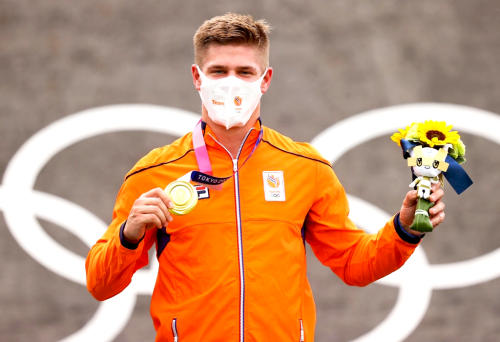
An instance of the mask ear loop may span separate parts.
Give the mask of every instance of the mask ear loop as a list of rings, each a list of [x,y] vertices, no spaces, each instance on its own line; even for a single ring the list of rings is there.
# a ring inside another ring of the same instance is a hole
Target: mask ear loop
[[[200,78],[202,82],[201,84],[203,84],[203,81],[205,77],[206,79],[206,74],[205,76],[201,69],[198,65],[196,65],[198,72],[200,76]]]
[[[263,74],[257,82],[259,82],[259,88],[263,87],[262,86],[262,83],[265,76],[266,76],[269,69],[270,68],[266,68]]]
[[[261,81],[261,85],[263,80],[263,79],[266,75],[269,69],[269,68],[270,67],[266,68],[263,74],[260,79]]]

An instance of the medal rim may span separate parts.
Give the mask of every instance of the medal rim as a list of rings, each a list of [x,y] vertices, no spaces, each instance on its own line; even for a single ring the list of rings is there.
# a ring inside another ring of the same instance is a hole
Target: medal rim
[[[179,215],[185,215],[191,212],[195,207],[198,201],[197,191],[191,183],[184,181],[178,181],[178,180],[170,183],[165,189],[169,197],[174,204],[174,208],[169,208],[169,210],[172,214]],[[179,186],[181,185],[187,188],[190,194],[190,198],[185,205],[181,206],[176,205],[174,200],[171,196],[172,191],[175,186]]]

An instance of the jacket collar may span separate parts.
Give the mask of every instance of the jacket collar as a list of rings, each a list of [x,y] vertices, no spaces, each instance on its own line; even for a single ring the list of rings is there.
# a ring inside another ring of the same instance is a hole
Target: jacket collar
[[[260,117],[253,126],[250,130],[251,130],[244,144],[240,157],[249,153],[251,153],[246,150],[250,149],[251,150],[256,142],[260,131],[263,126]],[[204,133],[204,137],[206,145],[211,147],[224,149],[216,140],[217,138],[214,132],[206,122],[202,121],[202,129]]]

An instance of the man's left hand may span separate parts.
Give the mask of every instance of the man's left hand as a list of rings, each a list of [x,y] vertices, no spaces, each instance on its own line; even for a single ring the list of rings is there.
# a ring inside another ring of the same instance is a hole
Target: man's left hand
[[[424,234],[422,232],[411,230],[410,227],[413,222],[418,199],[416,190],[410,190],[407,194],[403,202],[400,212],[400,221],[402,228],[412,235],[419,236]],[[444,196],[444,192],[439,183],[435,184],[432,184],[432,193],[429,200],[435,204],[429,211],[429,217],[434,229],[435,228],[444,221],[445,215],[444,211],[445,205],[442,201],[442,197]]]

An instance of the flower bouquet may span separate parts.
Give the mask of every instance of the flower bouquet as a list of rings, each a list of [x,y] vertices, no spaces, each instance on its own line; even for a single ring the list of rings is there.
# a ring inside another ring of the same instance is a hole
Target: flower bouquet
[[[404,156],[412,170],[413,181],[409,186],[417,190],[418,201],[414,219],[411,229],[422,232],[431,232],[433,227],[429,217],[429,210],[434,204],[429,199],[431,192],[431,185],[437,183],[443,184],[443,174],[456,192],[460,194],[471,185],[472,181],[461,166],[465,161],[465,146],[457,131],[451,131],[452,126],[447,126],[445,122],[439,122],[430,120],[423,123],[414,123],[392,135],[391,139],[402,147]]]

